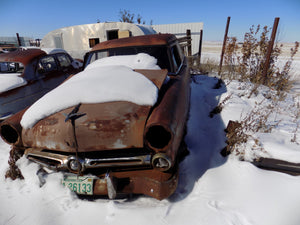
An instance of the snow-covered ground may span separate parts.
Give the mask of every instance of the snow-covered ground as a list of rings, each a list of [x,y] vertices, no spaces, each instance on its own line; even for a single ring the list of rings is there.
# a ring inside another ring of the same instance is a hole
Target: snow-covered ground
[[[300,177],[277,172],[259,169],[246,161],[240,161],[238,156],[233,155],[223,158],[219,153],[225,145],[225,135],[224,130],[229,120],[239,119],[248,113],[265,97],[260,107],[267,106],[270,102],[265,96],[270,92],[263,87],[257,96],[249,99],[245,94],[249,89],[249,84],[242,84],[235,82],[228,82],[219,89],[212,89],[218,80],[214,77],[202,76],[195,76],[192,83],[191,108],[186,140],[190,153],[183,161],[180,166],[180,175],[178,187],[174,195],[167,199],[161,201],[143,196],[115,200],[99,199],[92,201],[80,199],[73,193],[61,185],[62,174],[56,173],[49,174],[43,187],[39,187],[39,180],[36,174],[38,166],[23,157],[18,161],[18,165],[26,179],[13,181],[4,177],[9,156],[10,146],[0,140],[0,224],[10,225],[55,224],[71,225],[92,223],[97,224],[164,225],[168,224],[177,225],[190,224],[215,225],[300,225],[300,219],[299,211],[300,205]],[[264,151],[250,150],[254,143],[250,142],[245,145],[245,154],[250,157],[261,154],[300,163],[300,129],[295,129],[300,123],[300,119],[295,117],[295,103],[300,101],[299,96],[290,94],[283,103],[279,104],[270,118],[270,122],[282,121],[269,133],[258,133],[254,136],[260,140]],[[231,95],[221,113],[209,118],[209,112],[225,98]],[[291,141],[296,132],[296,143]]]

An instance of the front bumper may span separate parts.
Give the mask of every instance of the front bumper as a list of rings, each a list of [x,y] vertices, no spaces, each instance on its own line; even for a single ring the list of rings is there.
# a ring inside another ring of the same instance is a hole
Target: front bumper
[[[165,199],[175,192],[177,186],[178,180],[178,170],[174,173],[166,173],[158,171],[152,169],[150,170],[143,170],[120,172],[110,172],[109,177],[105,176],[104,179],[96,179],[94,182],[94,195],[100,195],[109,196],[113,193],[112,186],[117,194],[143,194],[148,196],[153,197],[159,200]]]
[[[70,163],[74,160],[75,156],[66,155],[50,152],[41,151],[40,149],[29,148],[25,150],[25,156],[29,159],[39,164],[44,167],[57,171],[64,171],[71,174],[87,174],[85,175],[93,174],[94,178],[93,185],[93,194],[107,196],[114,199],[117,194],[143,194],[161,200],[170,196],[176,189],[178,181],[178,171],[177,167],[171,169],[166,172],[156,169],[151,166],[151,155],[143,155],[127,157],[114,157],[98,159],[92,159],[86,158],[77,160],[80,164],[80,170],[76,170],[72,171],[70,168]]]
[[[39,149],[32,148],[28,148],[25,152],[25,156],[29,159],[43,166],[55,171],[64,170],[68,170],[71,172],[76,172],[83,173],[87,170],[103,168],[112,167],[120,167],[143,166],[151,166],[151,155],[147,154],[135,156],[116,157],[98,158],[82,158],[78,157],[77,159],[75,155],[65,155],[57,153],[50,152],[46,152]],[[78,168],[74,169],[70,166],[75,160],[78,164]]]

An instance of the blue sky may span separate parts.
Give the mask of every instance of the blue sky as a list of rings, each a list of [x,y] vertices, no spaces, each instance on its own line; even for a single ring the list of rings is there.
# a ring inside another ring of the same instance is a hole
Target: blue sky
[[[148,25],[152,19],[153,24],[181,23],[192,22],[204,22],[204,27],[203,38],[207,41],[222,41],[228,16],[232,17],[229,30],[229,36],[235,36],[242,41],[244,33],[248,31],[251,25],[266,25],[270,27],[273,25],[275,17],[280,17],[278,39],[280,41],[289,42],[300,41],[300,0],[199,0],[152,0],[148,1],[138,0],[88,0],[90,1],[79,0],[0,0],[0,36],[15,36],[17,32],[22,36],[37,38],[41,38],[49,32],[56,29],[69,26],[92,23],[109,21],[119,21],[119,11],[125,9],[136,15],[139,13]]]

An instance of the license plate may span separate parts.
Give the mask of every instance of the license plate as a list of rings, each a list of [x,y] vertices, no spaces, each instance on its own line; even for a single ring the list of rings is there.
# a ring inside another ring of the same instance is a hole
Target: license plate
[[[62,183],[63,185],[68,187],[69,188],[73,191],[79,194],[89,195],[93,195],[93,179],[92,177],[76,176],[64,176]]]

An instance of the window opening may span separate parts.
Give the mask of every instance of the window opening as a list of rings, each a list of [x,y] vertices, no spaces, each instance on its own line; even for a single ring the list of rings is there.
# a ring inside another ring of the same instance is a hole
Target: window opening
[[[89,47],[91,48],[100,43],[100,39],[98,38],[90,38],[89,41]]]
[[[57,65],[55,60],[53,56],[47,56],[42,58],[41,58],[38,64],[38,69],[39,73],[51,72],[52,71],[57,70]]]
[[[174,64],[175,70],[174,72],[176,72],[180,66],[182,62],[182,60],[179,53],[177,46],[173,46],[171,50],[172,58]]]
[[[61,67],[65,68],[71,66],[71,61],[69,57],[67,55],[63,54],[59,54],[58,56],[57,54],[57,58]]]
[[[109,30],[111,31],[107,31],[107,40],[119,39],[118,38],[118,30]]]

